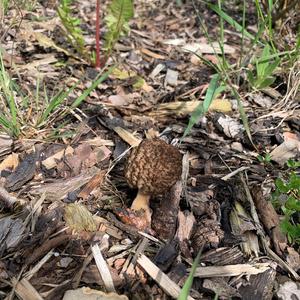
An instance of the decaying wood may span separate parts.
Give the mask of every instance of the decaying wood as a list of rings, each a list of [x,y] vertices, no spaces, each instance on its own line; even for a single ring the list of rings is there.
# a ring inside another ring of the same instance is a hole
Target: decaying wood
[[[243,259],[243,254],[239,248],[238,246],[230,248],[228,247],[222,247],[208,251],[207,252],[202,254],[201,257],[201,262],[206,262],[210,263],[214,265],[223,265],[238,264],[242,262],[244,258]]]
[[[7,135],[2,135],[1,133],[0,138],[0,158],[5,155],[11,153],[13,142],[13,140]]]
[[[286,247],[287,243],[286,236],[282,232],[280,228],[280,223],[279,218],[271,202],[266,200],[260,187],[257,186],[253,188],[252,193],[254,202],[258,211],[258,213],[263,224],[270,234],[277,254],[282,255],[282,253]]]
[[[240,286],[239,291],[241,295],[243,300],[258,299],[270,300],[273,299],[273,291],[275,280],[274,282],[276,275],[276,271],[273,267],[269,269],[264,272],[256,275],[251,275],[249,279],[244,283],[245,284]]]
[[[78,189],[88,182],[99,170],[96,168],[92,168],[86,173],[81,174],[75,177],[54,182],[55,183],[51,183],[40,185],[42,186],[33,187],[30,192],[31,193],[35,195],[41,194],[45,193],[47,199],[52,201],[56,200],[63,199],[67,196],[69,192],[72,192]]]
[[[36,168],[36,163],[38,156],[38,152],[35,152],[28,154],[24,159],[17,167],[12,174],[9,175],[6,179],[5,187],[11,191],[14,191],[19,189],[34,176]]]
[[[237,289],[233,287],[228,283],[228,279],[225,277],[214,277],[216,278],[204,279],[203,283],[203,287],[212,291],[217,295],[219,299],[231,299],[234,297],[240,297],[240,294]]]
[[[132,134],[123,128],[119,127],[115,127],[114,130],[122,139],[130,145],[130,146],[135,147],[139,145],[141,141],[142,140],[136,137]]]
[[[198,267],[195,273],[195,277],[203,278],[216,277],[220,277],[224,276],[228,277],[232,276],[249,275],[254,275],[265,272],[271,268],[276,268],[276,264],[273,262],[267,262],[265,263],[243,264],[230,265],[222,266]]]
[[[182,191],[182,182],[178,181],[171,189],[166,198],[162,200],[161,205],[157,207],[153,214],[152,221],[152,227],[158,234],[162,239],[167,240],[171,240],[175,234],[177,223],[177,217],[179,208],[179,204]]]
[[[78,195],[78,197],[83,199],[84,200],[86,199],[95,188],[99,188],[102,184],[104,182],[106,171],[100,171],[99,174],[94,175],[84,188],[81,191]]]
[[[17,279],[13,278],[12,281],[15,287],[15,291],[19,297],[23,300],[43,300],[43,299],[39,293],[36,290],[30,283],[26,278],[25,280],[25,278],[18,282]]]
[[[273,259],[284,269],[291,273],[293,277],[297,280],[300,280],[300,276],[295,272],[291,266],[280,257],[271,249],[267,243],[266,238],[264,234],[261,226],[259,220],[254,203],[251,193],[243,177],[241,175],[241,180],[246,193],[247,198],[251,205],[251,213],[253,218],[256,223],[257,229],[257,233],[264,248],[268,255]]]

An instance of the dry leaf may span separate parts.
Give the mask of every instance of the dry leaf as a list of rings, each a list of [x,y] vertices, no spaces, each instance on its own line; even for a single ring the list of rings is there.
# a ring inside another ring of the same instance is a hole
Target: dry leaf
[[[298,297],[300,294],[300,288],[298,283],[291,281],[287,281],[279,287],[277,294],[278,298],[282,300],[297,300],[300,298]]]
[[[243,130],[243,126],[236,120],[228,116],[224,115],[225,116],[220,116],[217,121],[218,125],[222,128],[222,130],[226,136],[230,138],[234,138],[238,136]]]

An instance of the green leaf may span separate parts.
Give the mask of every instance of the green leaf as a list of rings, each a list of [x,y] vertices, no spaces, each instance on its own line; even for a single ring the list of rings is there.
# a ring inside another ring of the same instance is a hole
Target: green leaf
[[[275,181],[275,185],[278,190],[282,193],[286,193],[289,192],[289,188],[285,185],[284,181],[280,178],[277,178]]]
[[[108,9],[109,13],[105,19],[106,25],[108,29],[107,33],[105,35],[105,42],[104,49],[109,53],[113,48],[115,43],[116,43],[120,36],[127,34],[129,30],[128,22],[133,18],[134,14],[134,8],[132,0],[112,0],[111,4]]]
[[[249,82],[253,87],[255,84],[255,78],[252,72],[250,71],[251,70],[247,71],[247,77]]]
[[[283,232],[288,234],[289,237],[293,240],[297,239],[297,241],[300,237],[300,224],[294,225],[291,224],[288,220],[289,219],[284,219],[280,224],[280,226]]]
[[[266,44],[261,55],[263,62],[260,62],[256,61],[257,75],[258,78],[265,77],[265,71],[268,66],[269,63],[265,58],[269,56],[270,54],[270,46],[267,44]]]
[[[292,190],[292,189],[296,190],[300,190],[300,176],[298,176],[295,172],[291,172],[290,174],[288,187]]]
[[[39,119],[37,123],[38,126],[42,125],[47,119],[50,114],[55,111],[57,107],[61,105],[69,94],[73,91],[78,84],[79,83],[77,83],[72,86],[72,87],[65,91],[63,90],[59,91],[52,99],[45,110],[42,115]]]
[[[274,77],[266,77],[268,78],[264,78],[258,81],[257,81],[256,85],[257,84],[256,88],[261,89],[268,87],[273,84],[276,78]]]
[[[89,87],[72,103],[71,108],[75,108],[79,106],[93,90],[101,83],[108,78],[108,76],[112,73],[115,68],[115,65],[108,70],[108,71],[103,74],[98,76],[92,83],[90,87]]]
[[[287,162],[287,166],[290,168],[299,168],[300,166],[300,161],[294,161],[293,159],[289,159]]]
[[[299,212],[300,210],[300,200],[298,200],[292,196],[289,196],[288,199],[285,204],[286,208],[291,209],[289,210],[294,210]]]
[[[134,11],[133,4],[132,0],[113,0],[109,9],[110,9],[112,15],[118,19],[122,18],[123,19],[127,22],[134,16]]]
[[[278,57],[273,63],[269,63],[266,68],[264,72],[264,76],[267,77],[272,75],[275,70],[278,66],[280,62],[280,60]]]

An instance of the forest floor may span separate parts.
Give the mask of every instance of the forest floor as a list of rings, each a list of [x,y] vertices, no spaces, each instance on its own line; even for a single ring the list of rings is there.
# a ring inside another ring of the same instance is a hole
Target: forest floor
[[[249,73],[255,74],[255,57],[261,57],[263,45],[255,44],[225,21],[223,31],[224,36],[220,44],[220,20],[219,15],[201,1],[187,1],[180,6],[174,1],[143,0],[134,2],[134,18],[129,22],[130,32],[119,39],[106,61],[101,47],[102,68],[95,68],[92,62],[95,48],[96,1],[83,0],[72,3],[72,15],[81,21],[84,40],[84,51],[80,53],[71,45],[56,9],[58,4],[54,1],[13,1],[6,10],[0,6],[0,132],[0,299],[97,299],[154,299],[176,299],[188,277],[197,254],[201,254],[188,299],[300,299],[300,234],[300,179],[299,175],[300,131],[300,56],[294,58],[300,21],[295,8],[274,31],[274,40],[281,53],[288,52],[289,61],[280,61],[268,76],[270,83],[263,87],[251,79]],[[129,209],[137,191],[129,186],[123,172],[129,151],[143,140],[158,137],[178,149],[182,155],[182,177],[164,194],[152,195],[150,203],[152,213],[150,225]],[[216,69],[221,60],[231,67],[219,76],[219,92],[202,116],[192,113],[208,99]],[[250,34],[256,35],[258,22],[255,5],[250,0],[246,4],[245,26]],[[223,8],[239,25],[243,23],[243,1],[226,1]],[[101,45],[107,30],[104,21],[110,1],[100,1]],[[265,67],[274,63],[274,57],[268,55]]]

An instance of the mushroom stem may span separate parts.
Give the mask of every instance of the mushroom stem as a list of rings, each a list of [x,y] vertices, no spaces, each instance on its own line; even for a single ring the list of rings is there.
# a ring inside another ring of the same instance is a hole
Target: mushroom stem
[[[151,223],[151,216],[152,214],[149,205],[149,203],[151,195],[147,194],[145,194],[139,191],[131,206],[131,209],[135,211],[143,210],[145,211],[145,215],[149,221],[149,218]]]

